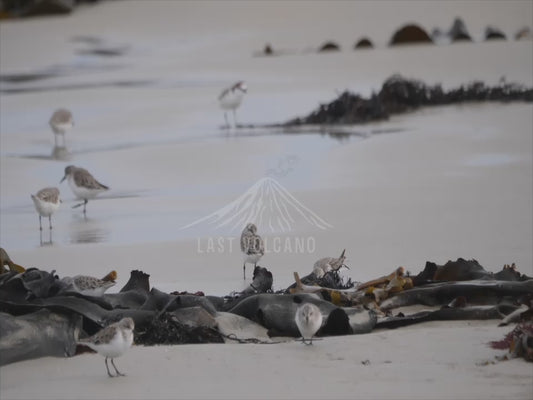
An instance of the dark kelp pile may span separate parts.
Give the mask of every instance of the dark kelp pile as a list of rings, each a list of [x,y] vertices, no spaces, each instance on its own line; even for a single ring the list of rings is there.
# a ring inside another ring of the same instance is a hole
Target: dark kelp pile
[[[89,336],[106,326],[125,317],[133,317],[135,324],[135,343],[143,345],[197,343],[222,343],[228,341],[272,343],[268,336],[300,337],[294,318],[299,303],[308,302],[316,305],[324,318],[318,336],[341,335],[367,333],[378,328],[395,328],[431,320],[494,319],[503,324],[517,323],[531,318],[531,300],[533,296],[533,279],[518,272],[516,266],[506,266],[498,273],[487,272],[476,260],[460,259],[439,266],[429,261],[418,275],[411,275],[402,267],[396,268],[391,274],[357,285],[350,280],[346,281],[339,274],[340,268],[325,272],[316,270],[301,279],[295,271],[295,284],[277,293],[272,292],[273,276],[267,268],[255,267],[253,281],[246,290],[223,297],[184,292],[166,293],[150,286],[149,275],[139,270],[131,271],[130,279],[118,293],[105,294],[100,297],[86,296],[72,291],[55,273],[33,268],[25,269],[9,260],[8,267],[0,276],[0,365],[22,360],[46,356],[68,357],[88,350],[77,344],[79,338]],[[393,312],[396,308],[423,304],[434,309],[407,315]],[[521,354],[531,354],[531,340],[527,338],[519,341],[525,347]],[[45,328],[48,335],[41,334]]]
[[[308,124],[355,124],[388,119],[392,115],[412,111],[425,106],[448,105],[466,102],[499,101],[503,102],[518,101],[533,102],[533,88],[527,88],[518,84],[501,82],[498,86],[489,87],[480,81],[475,81],[451,90],[445,91],[440,84],[432,86],[415,79],[407,79],[399,75],[393,75],[384,82],[380,91],[368,98],[346,91],[341,94],[338,98],[327,104],[320,105],[318,109],[306,116],[288,121],[284,126],[294,126]]]

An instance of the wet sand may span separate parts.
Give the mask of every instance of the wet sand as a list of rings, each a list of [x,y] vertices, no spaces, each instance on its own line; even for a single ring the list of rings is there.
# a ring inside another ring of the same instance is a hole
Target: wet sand
[[[349,270],[343,274],[359,282],[390,273],[401,264],[415,274],[429,261],[440,263],[460,257],[475,258],[490,272],[514,261],[521,272],[533,276],[533,216],[532,105],[489,103],[430,108],[353,128],[353,136],[334,135],[339,127],[291,135],[254,129],[222,130],[223,118],[215,99],[224,85],[245,78],[250,89],[237,117],[244,124],[278,123],[307,113],[346,88],[367,95],[394,72],[450,87],[476,79],[495,85],[501,77],[531,86],[533,62],[531,42],[503,42],[385,48],[386,39],[410,14],[406,11],[391,13],[384,29],[373,28],[380,47],[366,52],[353,52],[348,45],[373,25],[370,11],[345,1],[334,10],[317,1],[303,13],[298,2],[287,9],[287,20],[278,21],[275,9],[247,4],[234,13],[229,2],[207,16],[202,4],[159,6],[150,14],[145,3],[130,3],[126,25],[120,1],[84,8],[70,17],[0,23],[1,74],[45,70],[52,65],[69,66],[59,77],[18,85],[36,90],[0,94],[1,244],[18,264],[56,271],[62,276],[83,273],[101,277],[114,268],[118,273],[117,290],[127,282],[131,268],[149,272],[151,285],[165,291],[198,291],[221,296],[244,287],[241,255],[234,238],[240,233],[203,223],[183,228],[233,202],[266,176],[274,179],[304,206],[329,224],[324,230],[297,214],[288,234],[264,228],[262,234],[273,245],[260,263],[273,272],[275,290],[291,285],[294,272],[309,273],[315,260],[347,251]],[[109,381],[101,356],[82,355],[69,359],[39,359],[1,367],[1,398],[389,398],[528,398],[533,391],[531,366],[520,360],[481,365],[502,353],[488,348],[487,341],[500,339],[510,328],[496,328],[497,321],[461,321],[429,324],[356,336],[323,338],[310,348],[296,342],[275,345],[216,345],[135,347],[116,363],[129,377]],[[67,185],[59,185],[66,164],[83,166],[113,190],[88,204],[87,220],[83,218]],[[40,245],[37,217],[29,195],[48,184],[60,187],[64,203],[54,217],[53,244]],[[46,121],[59,105],[72,108],[77,126],[66,135],[71,161],[49,159],[54,139]],[[107,28],[98,31],[110,45],[129,45],[129,50],[119,58],[101,59],[78,53],[84,44],[68,38],[96,34],[95,19]],[[532,7],[525,2],[503,7],[492,1],[487,8],[507,34],[531,21]],[[473,34],[480,36],[486,22],[474,3],[463,3],[464,19]],[[449,27],[458,10],[443,2],[425,25]],[[295,50],[292,54],[271,58],[252,56],[269,39],[277,47]],[[344,45],[340,53],[317,55],[307,50],[332,37]],[[274,249],[276,237],[294,244],[298,237],[315,242],[303,252]],[[145,86],[102,85],[120,80],[152,82]],[[332,28],[313,22],[329,14],[337,19]],[[223,237],[222,245],[210,248],[209,241]],[[135,21],[152,28],[132,30]],[[362,22],[354,29],[350,11]],[[295,25],[311,34],[294,33]],[[79,84],[96,86],[62,89]],[[416,59],[430,60],[422,65]]]

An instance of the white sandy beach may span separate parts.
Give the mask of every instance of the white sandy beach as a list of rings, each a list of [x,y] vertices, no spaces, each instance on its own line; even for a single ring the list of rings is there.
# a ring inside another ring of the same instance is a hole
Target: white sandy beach
[[[522,103],[486,103],[427,108],[382,122],[349,128],[357,134],[338,139],[339,128],[288,134],[262,129],[221,130],[224,119],[215,100],[222,87],[244,78],[250,90],[237,114],[242,124],[276,123],[306,114],[347,88],[367,96],[394,72],[450,88],[477,78],[493,86],[504,75],[507,81],[533,86],[533,48],[531,40],[390,48],[385,45],[395,29],[414,20],[429,31],[435,26],[448,29],[456,15],[462,17],[473,37],[480,41],[486,25],[495,24],[510,37],[533,19],[532,2],[433,2],[431,7],[420,7],[420,2],[105,2],[92,7],[79,7],[72,16],[0,22],[0,74],[62,70],[58,77],[18,84],[2,82],[0,97],[0,244],[18,264],[56,271],[61,276],[83,273],[101,277],[114,268],[118,273],[117,291],[126,283],[133,268],[149,273],[151,285],[165,291],[199,291],[220,296],[242,288],[242,258],[233,233],[205,224],[184,227],[228,205],[268,175],[329,225],[324,230],[298,217],[287,234],[265,229],[261,232],[271,245],[261,263],[274,274],[274,290],[290,286],[294,272],[309,273],[315,260],[325,256],[336,256],[346,247],[350,270],[342,273],[358,282],[386,275],[401,264],[416,275],[428,260],[441,264],[459,257],[476,259],[490,272],[514,262],[522,273],[533,276],[533,105]],[[135,347],[116,363],[128,377],[108,380],[101,356],[83,355],[68,359],[43,358],[0,367],[0,398],[224,398],[527,399],[533,397],[533,365],[522,360],[489,363],[503,353],[489,348],[487,342],[500,339],[513,327],[497,327],[498,321],[460,321],[425,324],[364,335],[324,338],[311,347],[297,342],[264,345],[246,344]],[[85,221],[67,184],[58,184],[68,163],[85,167],[112,190],[88,204]],[[40,246],[38,220],[29,194],[49,185],[60,187],[64,204],[54,216],[53,243]],[[50,160],[54,139],[47,122],[55,107],[70,107],[77,125],[66,135],[71,161]],[[129,46],[123,57],[102,59],[76,53],[87,45],[70,39],[80,36],[101,37],[104,45]],[[313,250],[275,249],[273,243],[279,236],[293,244],[297,238],[313,241]],[[317,54],[308,51],[331,39],[343,46],[339,53]],[[268,42],[289,54],[270,58],[253,56]],[[354,51],[352,45],[364,34],[376,41],[374,50]],[[125,86],[102,85],[125,80],[144,84]],[[4,90],[24,87],[32,91],[9,94]],[[97,85],[92,88],[64,88],[79,83]],[[223,246],[209,248],[209,241],[220,238]]]

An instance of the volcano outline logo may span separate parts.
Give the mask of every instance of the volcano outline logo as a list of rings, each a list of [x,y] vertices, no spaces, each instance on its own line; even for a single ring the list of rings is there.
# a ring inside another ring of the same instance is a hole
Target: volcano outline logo
[[[229,229],[229,232],[235,233],[240,232],[247,223],[252,222],[261,228],[262,233],[268,228],[273,233],[286,233],[291,231],[296,222],[295,215],[300,217],[313,226],[322,230],[331,229],[332,225],[327,222],[295,198],[289,191],[273,178],[268,176],[260,179],[238,198],[214,212],[187,225],[181,229],[187,229],[204,223],[216,230]]]

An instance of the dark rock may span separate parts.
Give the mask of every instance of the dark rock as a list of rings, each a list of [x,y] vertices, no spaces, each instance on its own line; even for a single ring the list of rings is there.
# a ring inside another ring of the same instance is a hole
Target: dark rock
[[[506,40],[506,37],[504,33],[496,27],[488,26],[485,31],[485,40]]]
[[[320,47],[318,51],[321,52],[339,51],[340,50],[340,46],[334,42],[330,41],[329,41],[320,46]]]
[[[271,55],[273,54],[273,50],[271,45],[269,44],[271,43],[267,43],[264,48],[263,53],[266,55]]]
[[[364,37],[365,38],[361,38],[355,45],[354,48],[356,49],[373,48],[374,46],[372,42],[368,38]]]
[[[403,27],[396,31],[391,39],[390,44],[392,46],[400,44],[425,43],[433,43],[432,39],[425,30],[420,27],[416,25],[411,24]]]

